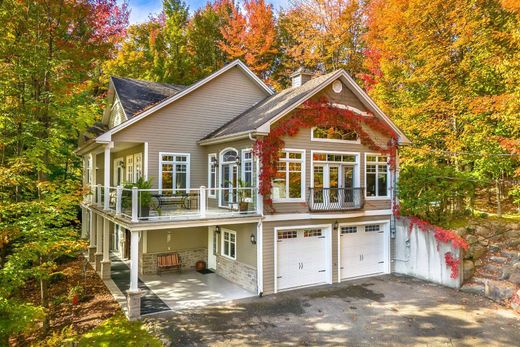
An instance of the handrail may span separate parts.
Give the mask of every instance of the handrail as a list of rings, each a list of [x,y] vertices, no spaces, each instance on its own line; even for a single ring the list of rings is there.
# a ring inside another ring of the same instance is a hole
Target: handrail
[[[310,211],[332,211],[347,210],[360,209],[364,207],[364,188],[360,187],[350,188],[328,188],[310,187],[307,201]]]

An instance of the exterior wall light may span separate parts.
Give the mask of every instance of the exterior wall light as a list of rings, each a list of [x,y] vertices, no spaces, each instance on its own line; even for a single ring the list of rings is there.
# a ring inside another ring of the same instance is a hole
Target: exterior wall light
[[[337,220],[336,220],[333,225],[333,230],[338,230],[339,226],[339,224]]]
[[[250,235],[250,240],[253,245],[257,243],[256,240],[256,236],[253,234]]]
[[[221,232],[221,227],[217,225],[215,228],[215,232],[218,234],[222,233]]]

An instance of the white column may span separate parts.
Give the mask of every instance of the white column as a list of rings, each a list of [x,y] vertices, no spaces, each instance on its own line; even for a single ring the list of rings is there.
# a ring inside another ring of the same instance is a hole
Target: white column
[[[257,241],[256,248],[257,246],[257,265],[256,263],[257,271],[257,287],[258,295],[261,295],[263,292],[263,226],[261,220],[257,225],[256,241]]]
[[[138,261],[139,253],[138,255],[139,245],[139,231],[132,230],[131,233],[130,257],[131,262],[130,263],[130,285],[129,292],[138,292]]]
[[[201,218],[205,218],[206,216],[207,205],[206,194],[206,188],[205,186],[201,186],[199,190],[199,211]]]
[[[148,142],[145,142],[144,144],[143,163],[143,176],[145,180],[148,180]]]
[[[95,214],[91,211],[89,211],[89,239],[90,243],[89,246],[91,247],[95,247],[95,242],[96,244],[95,237],[95,228],[94,223],[96,223]]]
[[[110,176],[110,154],[111,144],[107,144],[106,146],[105,144],[104,155],[104,209],[107,210],[109,209],[109,198]]]
[[[103,231],[103,261],[106,262],[110,261],[109,253],[110,251],[110,246],[109,248],[110,242],[109,240],[110,236],[110,222],[109,220],[105,218],[104,220]]]
[[[120,186],[117,186],[116,197],[116,214],[117,216],[121,215],[122,199],[122,186],[118,185]]]
[[[99,215],[97,215],[96,236],[96,254],[102,254],[102,247],[103,241],[102,243],[103,231],[103,224],[104,218]]]
[[[132,190],[132,222],[137,223],[139,219],[138,218],[138,212],[139,210],[138,205],[139,201],[138,196],[138,189],[137,187],[133,187]]]

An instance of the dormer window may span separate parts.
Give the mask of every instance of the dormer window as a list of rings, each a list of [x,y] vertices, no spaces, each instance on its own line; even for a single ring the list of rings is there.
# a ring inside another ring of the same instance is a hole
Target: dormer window
[[[338,127],[314,127],[311,131],[311,139],[314,141],[323,141],[338,142],[359,143],[359,136],[355,131]]]

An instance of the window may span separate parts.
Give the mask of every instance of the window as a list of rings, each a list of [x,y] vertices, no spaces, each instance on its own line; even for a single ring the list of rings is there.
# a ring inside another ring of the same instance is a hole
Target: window
[[[369,225],[365,225],[365,232],[377,232],[381,231],[381,228],[379,224],[371,224]]]
[[[208,196],[211,197],[215,198],[216,196],[216,192],[217,168],[217,159],[216,154],[213,153],[208,155],[208,188],[210,188],[208,191]]]
[[[365,165],[366,169],[366,173],[365,177],[366,181],[366,193],[367,197],[388,197],[388,184],[389,180],[388,178],[389,174],[388,169],[388,159],[386,156],[372,155],[367,155]]]
[[[184,190],[189,188],[189,164],[190,166],[189,158],[189,154],[164,153],[160,153],[160,166],[159,185],[160,189],[173,189],[174,193],[176,189]]]
[[[242,180],[248,188],[253,186],[253,173],[252,175],[253,162],[252,149],[242,150]]]
[[[134,180],[134,159],[133,155],[131,155],[126,157],[126,181],[130,183],[136,182]]]
[[[229,230],[223,230],[222,247],[222,255],[223,255],[232,259],[236,259],[236,232]]]
[[[308,230],[304,230],[304,237],[318,237],[322,236],[322,230],[320,229],[310,229]]]
[[[86,159],[85,168],[85,173],[86,177],[85,182],[89,185],[91,185],[92,181],[92,162],[93,162],[92,158],[92,154],[89,154]]]
[[[295,150],[285,150],[281,152],[279,160],[277,164],[277,171],[273,183],[272,195],[274,200],[289,201],[301,201],[304,197],[304,161],[305,151]]]
[[[312,133],[311,134],[311,139],[315,141],[321,141],[344,142],[358,142],[358,135],[355,131],[338,127],[316,127],[311,129]]]
[[[341,234],[350,234],[357,233],[357,226],[343,226],[345,227],[341,227]]]
[[[139,180],[139,178],[143,177],[143,168],[142,153],[137,153],[135,154],[134,155],[134,167],[135,165],[134,171],[135,169],[134,173],[135,181]]]
[[[279,231],[278,234],[278,240],[286,239],[297,238],[297,231]]]

